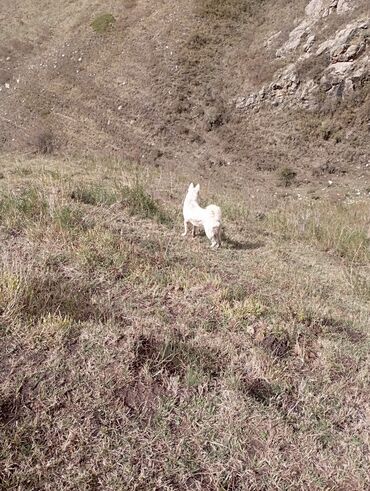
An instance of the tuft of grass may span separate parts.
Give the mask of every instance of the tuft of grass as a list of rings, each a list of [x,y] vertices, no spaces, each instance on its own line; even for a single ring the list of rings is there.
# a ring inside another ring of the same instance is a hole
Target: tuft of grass
[[[127,186],[122,191],[122,203],[128,210],[131,215],[135,215],[144,218],[154,219],[163,224],[171,224],[172,220],[171,216],[161,208],[157,201],[149,194],[146,191],[141,183],[135,182],[134,186],[131,187]]]
[[[242,301],[247,297],[248,293],[244,285],[232,285],[234,286],[229,286],[222,295],[222,300],[226,301],[231,304],[234,302],[240,302]]]
[[[32,169],[29,167],[18,166],[13,169],[12,170],[12,174],[18,175],[24,177],[33,175],[32,174]]]
[[[96,184],[92,184],[88,185],[80,185],[73,190],[70,194],[70,196],[73,200],[78,201],[85,204],[92,205],[104,205],[108,206],[116,202],[118,198],[118,194],[100,185]]]
[[[136,371],[146,366],[156,378],[164,372],[172,376],[187,377],[194,375],[194,370],[198,376],[206,375],[212,377],[219,375],[220,371],[224,369],[226,361],[219,358],[218,353],[204,347],[194,347],[190,344],[181,340],[174,338],[163,341],[159,341],[152,337],[141,336],[139,339],[135,348],[136,356],[131,368]]]
[[[250,215],[249,209],[242,203],[237,203],[226,201],[223,203],[221,203],[222,210],[225,217],[228,221],[240,222],[248,219]]]
[[[129,259],[134,262],[135,256],[121,239],[119,235],[115,234],[108,230],[98,227],[86,231],[86,233],[80,237],[78,248],[76,252],[76,256],[83,267],[88,270],[97,271],[101,269],[106,270],[111,267],[121,267],[123,271],[127,272]]]
[[[61,228],[66,230],[71,229],[79,228],[85,226],[84,216],[81,210],[77,208],[73,208],[69,205],[65,205],[56,209],[53,214],[53,218],[56,224]]]
[[[263,317],[267,312],[267,307],[257,299],[250,297],[243,300],[238,300],[226,301],[221,304],[221,309],[224,320],[231,325],[237,328],[241,328],[248,327],[247,324]]]
[[[25,221],[39,221],[46,217],[48,212],[48,204],[43,195],[39,190],[34,188],[24,190],[18,194],[7,193],[0,200],[0,223],[7,226],[15,226],[20,225]]]
[[[98,16],[91,22],[91,26],[95,32],[99,33],[100,34],[107,32],[113,26],[116,21],[115,17],[111,14],[110,13],[106,13]]]

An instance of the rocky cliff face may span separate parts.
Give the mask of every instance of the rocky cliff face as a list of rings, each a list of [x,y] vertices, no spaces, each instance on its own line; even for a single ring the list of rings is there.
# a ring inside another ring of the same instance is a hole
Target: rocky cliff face
[[[274,74],[273,81],[268,85],[264,85],[259,91],[237,98],[237,108],[259,108],[264,105],[289,107],[296,106],[312,109],[318,108],[324,100],[348,98],[363,87],[370,77],[369,39],[370,29],[369,18],[354,0],[311,0],[306,7],[304,16],[290,32],[287,40],[283,41],[282,31],[272,33],[265,41],[264,47],[267,52],[273,50],[275,58],[281,60],[283,66]]]

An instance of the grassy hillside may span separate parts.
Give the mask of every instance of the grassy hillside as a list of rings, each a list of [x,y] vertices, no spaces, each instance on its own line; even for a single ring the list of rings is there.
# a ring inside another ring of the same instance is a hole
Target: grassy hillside
[[[36,10],[32,1],[3,0],[0,22],[0,96],[2,101],[0,115],[0,149],[6,152],[31,152],[47,151],[64,155],[103,155],[169,169],[188,166],[205,177],[214,175],[231,163],[233,171],[222,176],[230,186],[245,179],[254,184],[262,182],[269,189],[278,170],[285,166],[293,168],[297,174],[295,183],[306,189],[311,182],[327,182],[327,174],[313,173],[321,166],[330,165],[338,182],[347,185],[368,171],[369,140],[368,135],[369,103],[369,86],[367,81],[345,104],[322,104],[322,109],[315,112],[295,109],[263,108],[259,111],[245,112],[236,108],[237,99],[270,84],[276,70],[299,58],[299,52],[284,59],[275,58],[275,49],[266,49],[266,42],[278,32],[281,45],[303,15],[308,0],[295,1],[215,0],[185,0],[181,2],[134,0],[110,0],[103,5],[95,0],[61,1],[56,4],[47,0],[40,1]],[[318,36],[323,39],[331,36],[354,17],[367,16],[367,1],[355,0],[358,7],[353,13],[322,20]],[[319,78],[322,62],[310,59],[300,64],[299,73],[314,71]]]
[[[367,60],[369,44],[368,1],[354,0],[353,9],[329,14],[315,13],[306,24],[307,0],[184,0],[180,3],[167,0],[58,0],[2,0],[0,14],[0,351],[0,490],[129,490],[206,491],[370,490],[369,454],[370,184],[370,98]],[[182,238],[181,203],[190,181],[200,182],[202,202],[221,205],[225,224],[222,249],[212,252],[205,236]],[[288,103],[311,81],[320,84],[313,109]],[[336,41],[342,29],[362,20],[339,46],[315,56],[322,43]],[[352,79],[340,80],[340,68],[350,63]],[[338,79],[321,76],[329,68],[339,71]],[[296,68],[287,75],[277,76],[286,66]],[[249,105],[256,93],[262,103]]]
[[[208,202],[214,199],[223,207],[226,226],[223,249],[211,251],[205,237],[181,238],[181,201],[191,176],[185,168],[174,175],[113,160],[1,156],[0,203],[0,347],[0,471],[1,489],[208,490],[284,490],[288,489],[363,490],[370,488],[368,464],[369,395],[369,207],[367,202],[325,203],[309,200],[279,200],[264,193],[229,192],[219,181],[201,182],[202,197]]]

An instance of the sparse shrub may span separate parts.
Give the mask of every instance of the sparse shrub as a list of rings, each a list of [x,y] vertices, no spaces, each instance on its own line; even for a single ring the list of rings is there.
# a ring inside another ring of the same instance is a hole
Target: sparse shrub
[[[103,14],[102,14],[97,17],[92,21],[91,26],[92,27],[94,31],[100,34],[104,33],[113,26],[116,21],[115,17],[111,14],[107,13]]]
[[[295,178],[297,173],[292,169],[289,167],[283,167],[279,172],[279,179],[282,185],[286,187],[291,186]]]
[[[35,142],[36,148],[38,152],[45,155],[48,154],[52,154],[55,148],[54,141],[54,136],[51,130],[43,130],[36,134],[35,138]]]
[[[299,79],[304,80],[312,79],[316,81],[321,77],[324,71],[330,63],[330,55],[325,52],[319,56],[313,55],[309,57],[302,60],[298,65],[297,72]]]

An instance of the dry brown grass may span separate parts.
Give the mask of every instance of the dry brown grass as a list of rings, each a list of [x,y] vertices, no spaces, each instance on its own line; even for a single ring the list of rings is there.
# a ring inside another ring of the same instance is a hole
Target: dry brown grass
[[[197,0],[196,2],[199,14],[205,17],[220,20],[230,20],[240,22],[243,16],[249,16],[258,13],[258,10],[262,7],[264,2],[253,0]]]
[[[152,189],[157,191],[156,209],[165,210],[179,222],[158,223],[156,215],[133,214],[122,196],[137,183],[137,172],[121,162],[64,161],[38,158],[30,161],[3,157],[0,216],[0,320],[2,357],[0,363],[0,476],[2,489],[131,489],[204,490],[367,489],[370,484],[367,461],[369,350],[368,316],[370,299],[359,280],[368,274],[368,253],[358,234],[365,224],[364,205],[352,205],[351,212],[341,208],[283,207],[256,221],[252,206],[226,194],[220,198],[226,215],[227,239],[220,252],[211,253],[204,238],[182,240],[179,207],[186,182],[180,179],[169,190],[168,180],[158,171],[139,177],[146,194],[136,194],[136,202],[146,203]]]
[[[327,203],[314,203],[310,205],[297,206],[297,203],[289,203],[284,209],[279,209],[270,215],[271,224],[285,239],[305,241],[323,249],[334,253],[351,263],[368,263],[370,259],[369,235],[370,217],[368,203],[364,202],[360,204],[339,204],[328,207]]]

